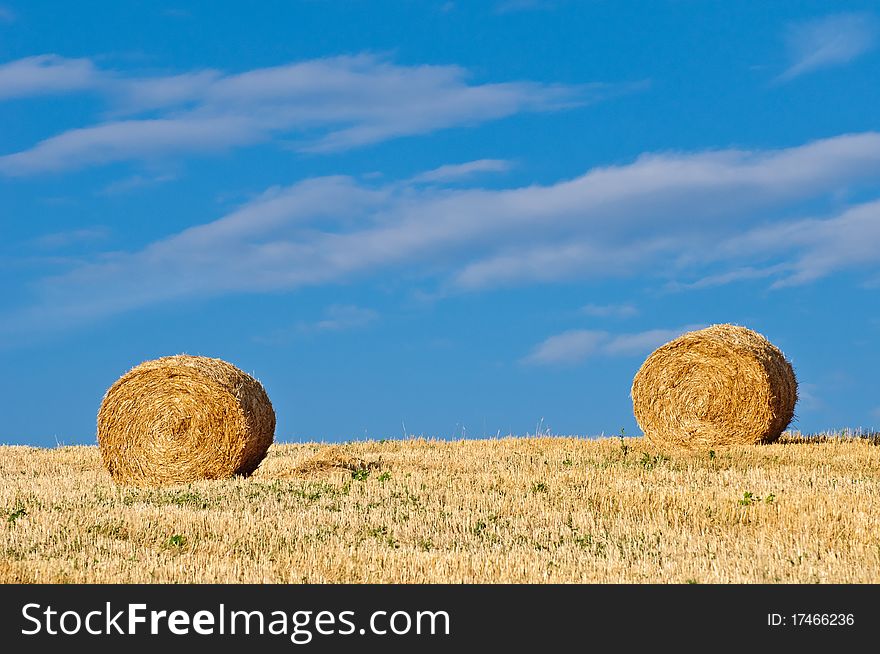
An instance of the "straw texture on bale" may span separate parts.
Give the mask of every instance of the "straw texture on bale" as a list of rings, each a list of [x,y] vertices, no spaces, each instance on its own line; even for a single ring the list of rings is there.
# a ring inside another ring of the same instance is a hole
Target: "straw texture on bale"
[[[635,376],[632,387],[632,397],[635,416],[646,437],[654,443],[693,448],[722,445],[768,443],[777,440],[792,419],[797,398],[797,382],[791,364],[780,351],[761,335],[744,327],[724,324],[688,333],[658,348],[645,361]]]
[[[220,359],[185,355],[176,355],[145,362],[132,369],[109,388],[99,409],[97,434],[102,459],[116,483],[140,486],[155,486],[251,474],[263,459],[274,438],[275,414],[268,396],[260,383],[233,365]]]

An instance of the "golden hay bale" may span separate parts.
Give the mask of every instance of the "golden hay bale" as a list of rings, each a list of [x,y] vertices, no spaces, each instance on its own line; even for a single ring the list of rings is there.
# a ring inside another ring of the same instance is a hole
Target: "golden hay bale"
[[[797,396],[797,383],[792,366],[782,353],[761,335],[744,327],[724,324],[688,333],[658,348],[645,361],[635,376],[632,387],[632,397],[635,416],[646,437],[654,443],[694,448],[743,443],[749,444],[775,442],[792,419]]]
[[[260,383],[234,366],[219,359],[185,355],[176,355],[145,362],[131,370],[112,385],[104,397],[98,415],[98,442],[104,463],[117,483],[144,486],[184,483],[202,479],[214,479],[251,474],[263,459],[274,438],[275,414],[268,396]]]

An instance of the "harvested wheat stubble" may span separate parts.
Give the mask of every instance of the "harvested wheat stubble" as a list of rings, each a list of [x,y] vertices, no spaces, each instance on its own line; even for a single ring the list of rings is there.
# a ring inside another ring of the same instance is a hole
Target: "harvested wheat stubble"
[[[632,387],[632,397],[635,416],[646,437],[654,443],[693,448],[742,443],[768,443],[777,440],[792,418],[797,398],[797,383],[792,366],[782,353],[761,335],[744,327],[724,324],[688,333],[658,348],[645,361],[635,376]]]
[[[103,461],[116,483],[143,486],[165,485],[251,474],[263,459],[274,438],[275,414],[268,396],[260,383],[233,365],[219,359],[185,355],[176,355],[145,362],[132,369],[113,384],[104,397],[98,415],[98,440]]]
[[[369,472],[379,466],[378,462],[369,461],[347,454],[343,448],[335,445],[321,447],[319,451],[291,468],[280,468],[271,464],[269,459],[261,468],[259,474],[262,478],[269,478],[276,479],[292,477],[303,477],[341,473],[348,475],[358,472]]]

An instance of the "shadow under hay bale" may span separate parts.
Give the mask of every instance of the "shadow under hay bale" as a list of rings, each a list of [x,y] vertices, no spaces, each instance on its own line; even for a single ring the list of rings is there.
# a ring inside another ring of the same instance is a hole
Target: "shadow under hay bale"
[[[658,348],[645,361],[635,376],[632,387],[634,414],[646,437],[655,444],[691,448],[736,444],[768,443],[777,440],[792,419],[797,398],[797,383],[792,366],[782,353],[761,335],[744,327],[724,324],[688,333]]]
[[[275,414],[268,396],[260,383],[233,365],[219,359],[184,355],[176,355],[142,363],[117,380],[106,393],[98,414],[98,441],[103,461],[115,481],[120,484],[147,486],[178,484],[204,479],[217,479],[250,474],[259,466],[274,438]]]

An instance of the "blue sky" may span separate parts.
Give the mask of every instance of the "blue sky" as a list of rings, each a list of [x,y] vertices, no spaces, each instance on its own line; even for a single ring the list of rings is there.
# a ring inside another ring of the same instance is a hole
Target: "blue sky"
[[[649,351],[687,329],[725,321],[762,331],[792,359],[802,387],[795,429],[880,427],[880,112],[880,15],[874,2],[759,2],[445,1],[261,2],[243,11],[239,3],[129,2],[62,3],[0,1],[0,394],[4,399],[0,443],[94,443],[95,415],[104,391],[119,375],[145,359],[181,352],[226,358],[262,380],[275,406],[280,440],[331,440],[403,436],[472,437],[543,430],[564,434],[638,433],[628,396],[632,377]]]

